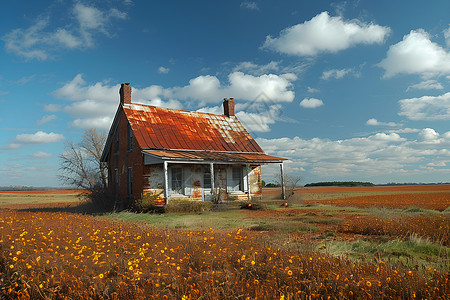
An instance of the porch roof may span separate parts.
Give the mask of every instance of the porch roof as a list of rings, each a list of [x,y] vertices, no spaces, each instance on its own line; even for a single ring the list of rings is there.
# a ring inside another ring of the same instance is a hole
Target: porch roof
[[[268,155],[264,153],[252,152],[231,152],[209,151],[169,150],[143,150],[143,154],[148,154],[158,159],[169,161],[179,161],[188,162],[192,161],[193,163],[206,162],[229,163],[257,163],[261,164],[268,163],[280,163],[288,159]]]

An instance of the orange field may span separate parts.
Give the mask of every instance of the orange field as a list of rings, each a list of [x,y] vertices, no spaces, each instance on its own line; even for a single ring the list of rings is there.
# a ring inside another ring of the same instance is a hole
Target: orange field
[[[339,193],[342,198],[321,200],[304,200],[305,204],[314,202],[349,207],[367,207],[374,206],[391,208],[420,207],[411,209],[412,213],[400,211],[392,215],[369,215],[370,210],[341,209],[299,205],[258,211],[252,210],[233,212],[232,217],[242,220],[255,220],[246,224],[266,224],[268,229],[249,230],[243,229],[193,231],[155,228],[140,222],[128,222],[72,213],[44,212],[61,210],[68,211],[68,206],[78,206],[80,202],[46,202],[50,197],[39,197],[39,203],[30,202],[3,204],[0,210],[0,299],[409,299],[449,299],[448,247],[450,243],[450,216],[445,213],[422,213],[421,208],[444,210],[450,205],[450,185],[440,186],[412,186],[345,188],[316,188],[300,189],[306,193]],[[409,241],[414,235],[424,242],[430,241],[442,249],[430,263],[441,262],[435,267],[418,266],[416,258],[407,256],[409,264],[398,263],[389,256],[383,256],[381,251],[365,260],[354,260],[332,256],[327,249],[335,243],[348,243],[360,240],[374,242]],[[324,245],[319,248],[282,247],[284,244],[299,243]],[[296,231],[305,224],[316,228],[316,231]],[[359,197],[344,196],[356,191],[370,193]],[[19,200],[26,196],[31,192],[18,192]],[[381,190],[392,194],[369,194]],[[18,211],[12,209],[27,209],[31,211]]]
[[[366,207],[375,207],[402,208],[411,207],[415,206],[427,209],[432,209],[442,211],[450,206],[450,192],[437,192],[433,193],[398,194],[380,195],[373,195],[343,198],[328,200],[304,200],[305,203],[320,203],[341,206]]]
[[[403,186],[383,186],[361,187],[307,187],[299,189],[300,192],[311,193],[323,193],[346,192],[362,192],[376,191],[399,192],[420,192],[443,191],[450,191],[450,185],[407,185]]]
[[[101,219],[82,215],[59,213],[37,213],[0,210],[1,247],[0,256],[0,297],[7,299],[56,299],[69,297],[75,299],[244,299],[356,299],[365,298],[388,299],[448,299],[450,274],[431,269],[422,272],[394,267],[383,261],[360,264],[318,253],[303,253],[272,248],[256,241],[243,230],[217,232],[211,229],[201,232],[150,229],[137,223],[132,223]]]

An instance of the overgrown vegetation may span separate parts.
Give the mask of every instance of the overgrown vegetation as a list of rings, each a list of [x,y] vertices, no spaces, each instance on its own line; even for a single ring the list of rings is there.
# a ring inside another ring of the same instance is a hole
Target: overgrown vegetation
[[[291,249],[285,250],[259,242],[246,230],[218,231],[211,229],[202,231],[150,229],[140,224],[107,220],[81,215],[54,213],[32,213],[8,211],[0,211],[0,225],[2,229],[2,247],[0,251],[0,297],[7,299],[28,298],[39,298],[52,299],[70,297],[81,299],[99,298],[118,299],[232,299],[240,298],[277,299],[341,298],[346,299],[396,299],[400,298],[445,299],[449,293],[448,272],[432,269],[418,270],[401,265],[394,265],[381,259],[370,262],[356,262],[324,253]]]
[[[212,299],[244,298],[275,299],[335,298],[342,299],[371,298],[375,299],[410,298],[447,299],[448,287],[450,256],[450,216],[447,209],[442,211],[436,210],[447,203],[440,198],[444,192],[449,194],[448,187],[436,187],[426,193],[418,189],[416,194],[392,194],[386,201],[378,200],[380,207],[369,206],[367,198],[362,195],[351,199],[342,192],[342,206],[329,205],[335,200],[318,195],[316,203],[283,205],[285,201],[273,199],[259,202],[265,209],[253,209],[256,201],[246,202],[234,201],[218,204],[186,201],[167,206],[169,213],[160,214],[125,211],[105,214],[103,218],[63,213],[28,212],[0,211],[0,298],[63,298],[69,294],[81,298],[139,298]],[[150,195],[137,203],[141,212],[152,212],[152,199]],[[415,200],[415,207],[405,207],[396,197]],[[383,207],[385,203],[393,203],[393,208]]]

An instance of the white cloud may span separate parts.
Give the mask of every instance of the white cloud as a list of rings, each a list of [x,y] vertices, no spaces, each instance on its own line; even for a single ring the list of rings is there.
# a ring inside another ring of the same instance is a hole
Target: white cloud
[[[56,104],[46,104],[48,105],[44,105],[44,110],[50,112],[57,112],[61,110],[61,106]]]
[[[5,43],[5,49],[9,52],[28,59],[47,60],[64,48],[70,50],[94,47],[94,40],[95,36],[100,35],[111,36],[108,30],[111,23],[114,19],[126,19],[126,12],[121,12],[114,8],[102,11],[94,7],[76,3],[73,7],[71,12],[66,14],[67,24],[55,29],[54,31],[48,30],[50,26],[50,17],[39,18],[36,22],[26,29],[15,29],[1,37]]]
[[[436,81],[437,80],[429,79],[431,80],[426,80],[414,85],[409,86],[406,91],[408,91],[411,89],[423,89],[427,90],[432,89],[443,89],[443,87],[440,82]]]
[[[411,120],[426,120],[430,121],[437,120],[450,120],[450,92],[440,96],[425,96],[418,98],[403,99],[399,101],[400,106],[400,110],[399,115],[405,116]]]
[[[382,43],[390,31],[389,27],[380,26],[372,23],[368,24],[362,22],[358,20],[345,20],[340,16],[330,17],[327,12],[322,12],[310,20],[287,28],[281,31],[279,37],[273,38],[268,35],[262,48],[265,48],[292,55],[303,56],[314,56],[323,52],[330,52],[334,53],[361,44],[367,44]]]
[[[260,75],[275,72],[275,73],[279,71],[281,67],[280,66],[280,62],[274,61],[272,61],[265,65],[260,65],[247,61],[239,63],[236,67],[232,68],[234,72],[241,71],[252,74],[253,75]]]
[[[390,180],[404,182],[409,180],[399,178],[409,178],[414,174],[430,174],[438,178],[436,174],[450,174],[450,169],[445,169],[442,163],[438,166],[440,170],[423,168],[432,167],[429,163],[444,161],[449,161],[450,153],[448,149],[450,145],[450,131],[441,135],[429,127],[419,131],[415,138],[407,139],[396,133],[379,133],[365,137],[339,140],[319,139],[321,138],[303,139],[299,137],[289,138],[269,139],[257,138],[257,141],[268,154],[287,158],[291,161],[286,166],[286,173],[295,172],[307,180],[313,181],[340,180],[358,180],[362,178],[369,181],[373,178],[378,178],[378,181],[386,182]],[[295,171],[303,167],[303,172]],[[268,171],[277,172],[276,168]]]
[[[450,53],[445,49],[430,40],[429,34],[422,29],[412,30],[409,34],[404,36],[402,41],[389,47],[386,58],[377,65],[385,69],[384,77],[389,78],[397,74],[418,74],[426,78],[427,78],[441,74],[450,74]]]
[[[347,69],[334,69],[326,71],[324,71],[321,77],[321,79],[327,80],[331,78],[340,79],[344,77],[346,75],[355,72],[351,69]],[[357,75],[356,73],[355,75]]]
[[[270,125],[275,123],[277,121],[286,121],[281,115],[282,105],[272,103],[266,99],[265,101],[246,103],[238,102],[235,107],[236,115],[239,120],[243,125],[251,134],[254,138],[257,132],[270,132]],[[217,106],[211,107],[204,107],[197,110],[199,112],[204,112],[216,114],[223,114],[223,109],[221,105]]]
[[[21,144],[17,144],[13,143],[8,145],[7,145],[0,148],[2,150],[16,150],[22,148],[22,145]]]
[[[415,128],[401,128],[403,129],[399,129],[389,130],[386,132],[390,133],[415,133],[420,132],[420,130]]]
[[[450,26],[448,29],[444,30],[444,35],[446,42],[447,47],[450,47]]]
[[[391,127],[400,126],[400,125],[394,122],[381,122],[375,119],[376,118],[370,118],[366,123],[366,125],[377,126],[387,126]]]
[[[434,129],[430,128],[426,128],[421,131],[418,133],[419,140],[425,143],[430,143],[434,144],[436,143],[440,143],[439,135]]]
[[[239,72],[229,73],[228,83],[223,84],[217,77],[209,75],[199,76],[190,80],[188,85],[180,87],[170,87],[166,88],[156,85],[140,88],[132,88],[132,102],[168,108],[188,108],[182,105],[181,101],[191,100],[188,106],[189,108],[202,106],[208,103],[220,103],[224,97],[233,97],[242,103],[249,101],[262,101],[269,100],[274,103],[293,101],[295,96],[292,81],[297,80],[296,75],[291,73],[276,75],[272,74],[257,76],[250,75]],[[73,79],[57,90],[53,92],[53,96],[73,101],[62,109],[73,118],[71,125],[76,127],[83,128],[95,127],[108,129],[119,102],[119,93],[120,85],[111,85],[106,82],[100,82],[90,85],[78,74]]]
[[[48,158],[52,157],[52,154],[44,152],[37,152],[29,155],[32,157],[35,158]]]
[[[308,86],[307,89],[308,92],[311,93],[316,93],[320,91],[319,89],[313,88]]]
[[[316,108],[321,106],[324,105],[323,101],[315,98],[305,98],[299,103],[301,107],[308,108]]]
[[[256,76],[245,74],[241,72],[234,72],[228,75],[229,85],[222,85],[217,77],[209,75],[203,76],[199,76],[189,81],[189,85],[182,87],[177,87],[170,89],[174,98],[185,100],[190,98],[200,100],[199,106],[208,103],[214,103],[226,97],[233,97],[240,100],[247,100],[254,101],[261,93],[274,102],[292,102],[295,96],[292,82],[298,78],[292,73],[278,75],[270,74],[266,75]]]
[[[252,10],[259,10],[259,8],[256,2],[246,1],[245,1],[240,4],[241,9],[242,8],[244,8]]]
[[[46,115],[41,118],[43,119],[38,120],[36,123],[39,125],[41,125],[49,122],[53,120],[57,119],[56,115]]]
[[[45,144],[50,143],[57,142],[65,138],[62,134],[57,134],[52,132],[50,133],[46,133],[42,131],[39,131],[34,134],[23,134],[17,135],[15,140],[20,143],[29,144]]]
[[[158,68],[158,73],[163,74],[168,74],[170,70],[171,69],[161,66]]]

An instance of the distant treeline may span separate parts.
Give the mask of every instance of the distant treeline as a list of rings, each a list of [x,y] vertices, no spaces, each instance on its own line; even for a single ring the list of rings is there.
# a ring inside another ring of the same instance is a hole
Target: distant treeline
[[[60,190],[73,189],[75,188],[61,187],[43,187],[23,186],[0,186],[0,191],[39,191],[56,190]]]
[[[324,186],[342,186],[346,187],[359,186],[374,186],[374,184],[370,182],[358,182],[352,181],[340,182],[336,181],[334,182],[324,182],[310,183],[305,185],[305,187]]]

